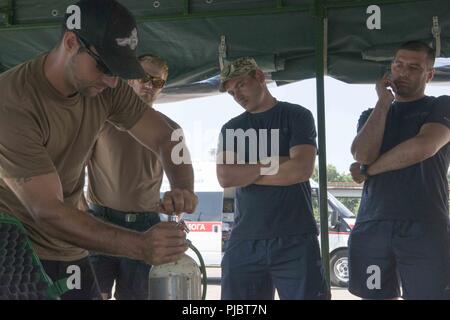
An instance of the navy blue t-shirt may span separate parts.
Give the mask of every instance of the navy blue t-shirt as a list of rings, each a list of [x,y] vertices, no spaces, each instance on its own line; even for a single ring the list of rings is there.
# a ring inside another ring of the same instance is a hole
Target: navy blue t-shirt
[[[407,220],[435,222],[440,221],[446,223],[448,219],[448,188],[447,173],[449,166],[449,144],[446,144],[431,158],[403,169],[387,172],[370,177],[364,184],[362,197],[357,220],[361,222],[375,220]],[[450,96],[433,97],[426,96],[416,101],[410,102],[396,102],[392,104],[388,113],[380,154],[385,153],[399,144],[417,135],[424,124],[429,123],[440,123],[450,129]],[[363,127],[373,109],[363,111],[358,123],[358,131]]]
[[[240,239],[268,239],[283,236],[310,233],[317,233],[317,228],[313,214],[311,196],[311,188],[309,181],[287,186],[272,186],[252,184],[248,186],[236,188],[236,204],[235,225],[232,231],[231,238],[235,240]],[[226,129],[241,129],[245,132],[249,129],[255,129],[258,143],[256,160],[259,161],[260,145],[261,139],[259,133],[266,129],[268,138],[266,144],[261,144],[267,146],[267,156],[272,156],[271,143],[271,130],[278,129],[279,139],[279,156],[289,156],[289,149],[294,146],[305,144],[316,146],[316,131],[313,117],[310,111],[303,107],[285,102],[279,102],[272,108],[262,113],[252,113],[246,112],[232,119],[223,126],[221,132],[224,141],[218,150],[234,152],[248,164],[251,159],[251,147],[246,138],[245,150],[239,149],[236,138],[232,149],[226,138]]]

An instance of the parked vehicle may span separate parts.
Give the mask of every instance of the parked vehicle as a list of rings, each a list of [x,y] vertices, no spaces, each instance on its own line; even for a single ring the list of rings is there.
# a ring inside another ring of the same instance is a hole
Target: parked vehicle
[[[204,261],[206,266],[220,266],[222,255],[222,230],[223,226],[222,217],[222,212],[223,192],[218,191],[214,192],[196,192],[199,199],[199,203],[194,213],[190,214],[185,214],[183,218],[191,231],[186,236],[200,252]],[[198,262],[198,259],[194,252],[188,250],[187,254],[193,258]]]
[[[330,280],[332,285],[342,287],[347,287],[349,279],[348,256],[348,242],[350,233],[356,221],[356,216],[344,205],[330,193],[328,191],[328,225],[329,243],[330,265]],[[313,201],[313,207],[316,212],[318,212],[318,184],[314,181],[311,180],[312,195]],[[318,220],[318,229],[320,232],[320,226]]]

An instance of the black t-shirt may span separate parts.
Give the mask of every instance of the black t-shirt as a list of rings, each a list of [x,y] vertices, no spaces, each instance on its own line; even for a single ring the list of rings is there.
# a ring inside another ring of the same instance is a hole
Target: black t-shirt
[[[439,221],[448,222],[448,190],[447,173],[449,166],[449,144],[446,144],[432,157],[403,169],[386,172],[371,177],[365,182],[357,220],[361,222],[375,220],[410,220],[435,222]],[[450,129],[450,96],[432,97],[426,96],[416,101],[410,102],[394,102],[390,108],[386,121],[386,125],[380,154],[385,153],[399,144],[417,135],[424,124],[429,123],[440,123]],[[358,123],[358,131],[363,127],[373,109],[363,111]]]
[[[252,184],[248,186],[237,188],[236,197],[236,206],[235,225],[232,231],[231,239],[266,239],[283,236],[310,233],[317,233],[317,227],[313,216],[310,181],[287,186],[272,186]],[[254,159],[250,156],[256,153],[246,138],[245,149],[238,148],[238,140],[234,138],[234,148],[226,137],[226,129],[242,129],[245,133],[249,129],[255,129],[257,138],[256,161],[260,161],[260,152],[262,152],[261,158],[264,158],[266,147],[260,148],[260,146],[267,146],[267,156],[276,155],[276,150],[271,151],[272,137],[277,138],[272,131],[278,129],[279,139],[279,156],[289,156],[289,149],[294,146],[305,144],[316,146],[316,131],[313,117],[310,111],[303,107],[285,102],[278,102],[273,108],[261,113],[253,113],[246,112],[232,119],[223,126],[221,133],[224,142],[220,144],[218,150],[235,152],[240,159],[245,159],[245,163],[253,163],[248,161]],[[267,143],[263,143],[266,135],[268,137]],[[263,134],[267,129],[267,135]]]

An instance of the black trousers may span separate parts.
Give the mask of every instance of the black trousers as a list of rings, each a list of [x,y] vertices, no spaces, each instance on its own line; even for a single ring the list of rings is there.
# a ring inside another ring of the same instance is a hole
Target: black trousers
[[[74,261],[61,261],[41,260],[44,269],[48,276],[55,282],[64,278],[68,278],[68,282],[70,290],[59,297],[63,300],[102,300],[100,292],[93,268],[89,258],[87,257],[82,259]]]

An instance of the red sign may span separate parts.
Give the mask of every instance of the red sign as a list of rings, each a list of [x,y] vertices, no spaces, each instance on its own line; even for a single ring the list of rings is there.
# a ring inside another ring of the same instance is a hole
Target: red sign
[[[216,225],[220,225],[220,223],[216,222],[197,222],[185,221],[191,232],[212,232],[213,230],[213,226]]]

